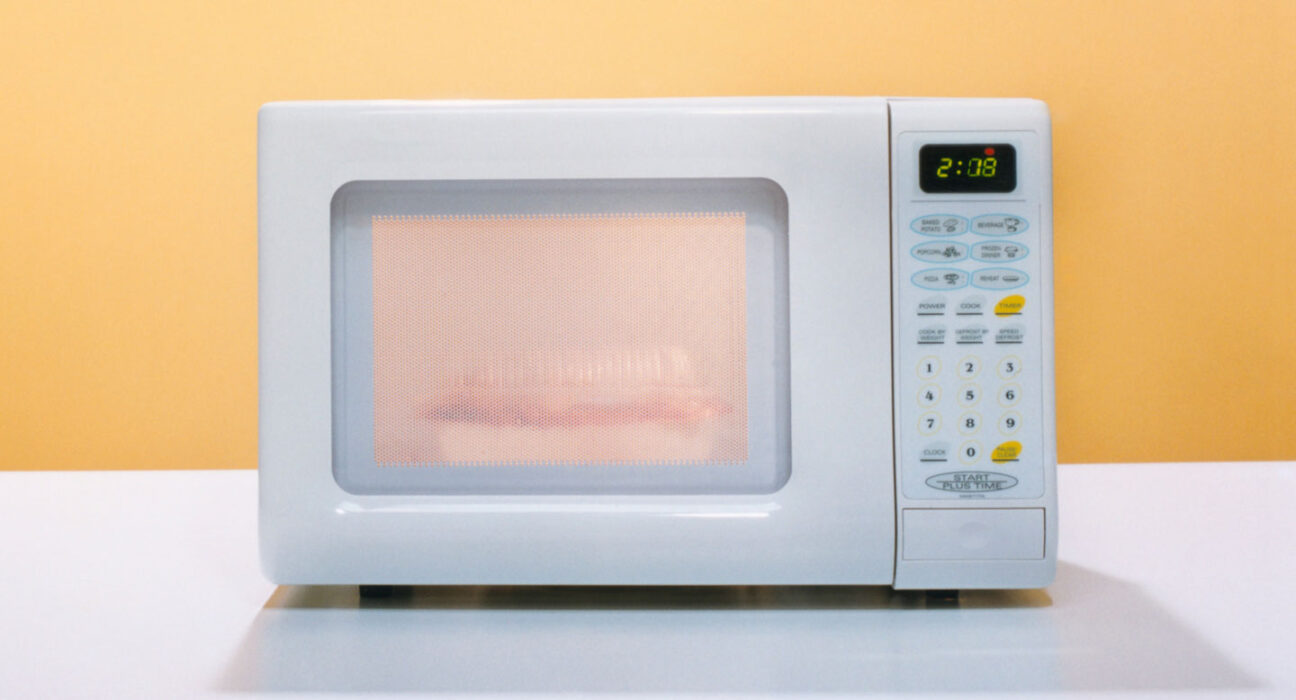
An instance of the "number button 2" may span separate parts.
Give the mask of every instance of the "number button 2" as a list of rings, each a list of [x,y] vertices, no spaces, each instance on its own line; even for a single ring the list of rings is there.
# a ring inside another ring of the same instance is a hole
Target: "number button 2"
[[[970,379],[975,377],[980,371],[981,367],[981,363],[978,357],[974,356],[967,356],[959,361],[958,370],[958,377],[965,379]]]

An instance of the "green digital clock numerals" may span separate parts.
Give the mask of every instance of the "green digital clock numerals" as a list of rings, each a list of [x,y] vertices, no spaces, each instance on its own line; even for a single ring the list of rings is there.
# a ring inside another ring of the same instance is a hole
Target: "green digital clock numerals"
[[[922,147],[919,153],[920,187],[925,192],[1012,192],[1016,186],[1015,148],[1009,144],[962,144],[940,145],[929,144]]]

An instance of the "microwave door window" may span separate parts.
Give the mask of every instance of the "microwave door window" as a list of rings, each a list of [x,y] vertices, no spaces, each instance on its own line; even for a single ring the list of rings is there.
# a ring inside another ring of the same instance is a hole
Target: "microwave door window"
[[[649,465],[738,464],[747,461],[745,218],[742,212],[488,216],[374,216],[373,224],[374,449],[378,466],[391,468],[484,465]]]
[[[342,488],[358,493],[770,493],[786,481],[791,468],[788,405],[786,197],[774,182],[757,179],[714,180],[359,182],[342,187],[333,201],[334,474]]]

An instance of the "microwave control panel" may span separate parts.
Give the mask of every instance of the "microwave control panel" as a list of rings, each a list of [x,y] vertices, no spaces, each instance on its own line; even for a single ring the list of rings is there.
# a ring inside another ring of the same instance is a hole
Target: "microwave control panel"
[[[1028,130],[945,130],[898,132],[893,142],[893,232],[896,468],[902,500],[913,501],[992,501],[1040,499],[1051,486],[1052,470],[1051,264],[1047,164],[1041,157],[1042,135]]]

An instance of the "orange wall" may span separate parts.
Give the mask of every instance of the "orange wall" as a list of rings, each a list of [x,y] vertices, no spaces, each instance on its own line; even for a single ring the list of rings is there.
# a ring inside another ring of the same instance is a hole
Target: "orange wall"
[[[786,94],[1033,96],[1049,101],[1054,115],[1059,448],[1062,461],[1296,459],[1296,10],[1293,2],[575,2],[170,2],[7,4],[0,11],[0,299],[0,468],[209,468],[254,466],[256,435],[256,326],[255,121],[257,106],[269,100],[404,97],[549,97]]]

